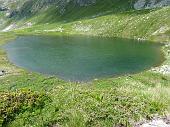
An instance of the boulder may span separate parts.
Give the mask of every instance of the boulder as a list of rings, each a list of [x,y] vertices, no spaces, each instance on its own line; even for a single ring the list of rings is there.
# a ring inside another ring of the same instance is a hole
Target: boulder
[[[143,124],[141,127],[170,127],[170,125],[166,124],[163,120],[154,120],[148,123]]]
[[[1,7],[0,6],[0,11],[7,11],[8,9],[9,8]]]
[[[170,0],[137,0],[135,4],[134,3],[134,8],[137,10],[146,9],[150,9],[160,7],[169,6],[170,4]]]
[[[5,72],[4,70],[0,70],[0,76],[2,76],[6,73]]]

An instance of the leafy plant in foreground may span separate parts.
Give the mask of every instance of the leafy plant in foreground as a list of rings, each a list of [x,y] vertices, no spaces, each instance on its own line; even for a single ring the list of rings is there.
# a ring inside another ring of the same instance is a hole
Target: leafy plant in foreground
[[[50,99],[43,93],[34,92],[30,90],[18,90],[20,91],[10,92],[0,92],[0,126],[4,126],[8,124],[8,122],[9,122],[15,119],[15,116],[20,113],[27,111],[32,112],[37,109],[42,109],[44,106],[46,101]]]

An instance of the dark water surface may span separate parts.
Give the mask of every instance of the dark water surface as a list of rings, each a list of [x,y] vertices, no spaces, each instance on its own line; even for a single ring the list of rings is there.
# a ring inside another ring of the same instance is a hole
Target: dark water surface
[[[5,50],[7,51],[8,57],[12,63],[16,64],[17,66],[22,67],[31,71],[39,72],[45,74],[54,75],[65,80],[78,81],[87,81],[96,78],[101,78],[121,75],[124,74],[134,73],[142,71],[151,67],[159,65],[163,60],[163,56],[160,50],[160,44],[154,44],[151,42],[141,42],[134,40],[111,38],[86,37],[82,37],[74,36],[75,37],[61,36],[54,37],[48,36],[22,36],[4,46]]]

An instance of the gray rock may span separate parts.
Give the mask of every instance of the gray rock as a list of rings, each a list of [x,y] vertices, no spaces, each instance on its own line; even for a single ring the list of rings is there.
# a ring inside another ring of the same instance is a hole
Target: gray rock
[[[2,76],[6,73],[5,72],[4,70],[0,70],[0,76]]]
[[[152,69],[153,72],[157,72],[163,74],[170,74],[170,65],[163,65],[159,67],[157,67]]]
[[[164,121],[168,124],[170,125],[170,115],[166,117]]]
[[[169,6],[170,4],[170,0],[136,0],[138,1],[134,4],[134,8],[137,10],[146,9],[150,9],[160,7]]]
[[[154,120],[148,123],[146,123],[140,126],[141,127],[170,127],[170,125],[169,125],[162,120]]]
[[[0,6],[0,11],[7,11],[8,9],[9,8],[1,7]]]
[[[8,18],[17,17],[23,18],[29,16],[30,16],[36,13],[41,9],[46,9],[51,6],[55,6],[57,11],[55,12],[58,13],[58,11],[61,15],[64,14],[69,4],[73,4],[75,6],[88,6],[96,3],[97,0],[0,0],[0,10],[4,10],[5,9],[8,13],[7,12]],[[3,5],[6,8],[2,8]],[[12,6],[15,5],[16,7]]]

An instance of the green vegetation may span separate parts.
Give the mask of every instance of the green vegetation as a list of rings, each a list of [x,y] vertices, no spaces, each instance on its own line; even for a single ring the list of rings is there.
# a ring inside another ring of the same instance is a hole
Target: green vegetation
[[[54,23],[40,24],[35,22],[41,21],[41,15],[31,18],[28,22],[36,23],[31,28],[16,30],[17,33],[38,34],[54,34],[52,35],[59,34],[80,34],[93,36],[114,37],[132,38],[136,39],[140,38],[141,40],[144,39],[156,41],[160,41],[165,42],[169,41],[169,36],[168,32],[166,35],[167,30],[169,30],[170,22],[170,17],[169,15],[170,11],[170,7],[166,7],[164,8],[150,10],[134,11],[134,10],[122,13],[117,13],[111,12],[113,13],[106,14],[99,16],[100,17],[96,16],[95,15],[88,19],[81,19],[77,21],[62,23],[64,22]],[[159,34],[161,28],[162,32],[160,33]]]
[[[162,111],[166,108],[166,105],[159,101],[151,100],[153,99],[150,95],[137,93],[124,90],[110,89],[111,90],[105,89],[101,90],[97,89],[93,89],[83,88],[79,86],[60,86],[53,88],[50,95],[52,100],[51,102],[47,102],[45,106],[40,109],[35,108],[34,112],[31,112],[26,108],[25,112],[20,113],[15,120],[8,125],[12,127],[19,126],[24,126],[25,124],[28,126],[45,126],[60,125],[64,127],[67,126],[81,127],[90,126],[88,127],[95,126],[107,126],[109,127],[119,125],[123,125],[128,126],[134,122],[134,120],[138,120],[143,117],[147,117],[148,119],[152,118],[153,114],[158,112],[162,115]]]
[[[7,58],[5,52],[0,49],[0,68],[6,71],[5,75],[0,77],[0,90],[2,91],[0,94],[0,122],[2,126],[12,127],[23,126],[27,127],[31,126],[36,127],[54,126],[73,127],[85,127],[90,126],[105,127],[120,126],[122,125],[131,127],[138,121],[145,119],[151,119],[157,114],[161,116],[170,113],[170,75],[165,75],[148,70],[137,74],[105,79],[97,80],[85,83],[66,82],[51,76],[45,76],[27,71],[17,67],[10,63]],[[42,10],[36,14],[26,19],[18,20],[17,25],[21,28],[7,33],[0,34],[0,46],[19,35],[34,34],[44,34],[48,35],[65,34],[73,35],[78,34],[97,36],[110,37],[137,38],[165,42],[170,42],[170,30],[168,30],[170,26],[170,7],[159,8],[155,9],[137,11],[132,9],[128,2],[115,2],[114,8],[110,3],[110,0],[107,0],[107,2],[103,3],[102,2],[96,5],[82,8],[73,8],[72,5],[68,6],[72,11],[62,16],[57,15],[54,7],[48,8],[46,11]],[[167,59],[163,64],[170,65],[170,60],[168,52],[170,47],[164,47],[163,50]],[[22,28],[26,22],[32,22],[34,25],[28,28]],[[24,99],[21,97],[25,96]]]
[[[13,127],[20,126],[34,126],[38,127],[47,126],[66,126],[70,127],[75,126],[79,127],[92,126],[108,126],[118,125],[133,126],[135,122],[136,122],[142,119],[151,119],[156,114],[163,115],[169,112],[170,107],[169,106],[170,102],[169,93],[168,91],[170,90],[169,83],[170,81],[169,76],[165,76],[161,74],[158,74],[148,71],[133,75],[129,75],[116,78],[112,78],[89,82],[87,83],[76,83],[66,82],[58,79],[54,77],[48,77],[38,74],[27,72],[21,69],[15,67],[8,62],[3,59],[1,61],[1,68],[8,67],[9,71],[10,69],[14,70],[0,79],[1,81],[0,89],[3,91],[1,95],[8,95],[9,97],[14,94],[17,98],[25,94],[25,92],[14,92],[17,90],[23,89],[35,91],[39,91],[37,94],[44,98],[44,94],[41,94],[41,92],[45,93],[48,97],[47,101],[43,101],[43,107],[35,106],[28,107],[29,104],[24,102],[27,100],[22,100],[22,102],[16,100],[19,104],[17,108],[17,112],[14,111],[14,109],[7,106],[3,106],[2,110],[7,111],[7,116],[9,113],[8,121],[5,121],[5,126]],[[15,36],[8,34],[9,35],[1,35],[1,44],[3,39],[5,40],[7,36],[11,39],[15,37]],[[35,92],[26,91],[26,95],[28,101]],[[11,102],[7,99],[2,99],[3,103],[1,104],[7,104]],[[1,53],[1,58],[6,58],[4,53],[5,52]],[[11,101],[15,101],[13,98]],[[14,105],[9,105],[12,107]]]
[[[42,109],[45,104],[45,100],[46,102],[48,99],[48,97],[43,94],[36,93],[31,91],[26,91],[22,90],[24,91],[8,92],[1,92],[0,95],[0,126],[7,126],[8,123],[14,119],[16,115],[27,111],[28,112],[33,112],[37,110]]]

